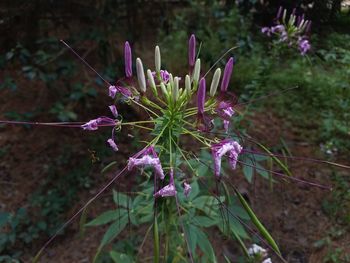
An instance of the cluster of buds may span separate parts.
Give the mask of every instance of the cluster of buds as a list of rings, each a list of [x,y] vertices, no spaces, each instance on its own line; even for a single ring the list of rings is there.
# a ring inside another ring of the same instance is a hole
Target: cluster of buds
[[[201,74],[201,62],[196,53],[196,39],[193,34],[189,40],[188,62],[189,66],[189,73],[183,77],[176,76],[161,67],[161,55],[159,46],[155,46],[155,70],[147,69],[146,72],[140,58],[136,58],[136,78],[133,77],[133,70],[132,53],[130,45],[127,41],[124,47],[125,71],[125,77],[109,87],[109,96],[117,102],[118,96],[146,110],[150,117],[150,119],[136,122],[124,122],[119,116],[115,105],[109,106],[114,118],[102,116],[92,120],[81,126],[85,130],[97,130],[99,126],[112,126],[112,137],[106,140],[114,151],[118,151],[115,135],[116,131],[120,131],[123,125],[133,125],[140,128],[146,128],[152,131],[151,135],[155,136],[140,152],[129,158],[127,170],[131,171],[136,168],[151,167],[157,179],[164,180],[165,174],[169,173],[169,183],[154,193],[154,197],[175,196],[177,192],[174,179],[177,164],[172,157],[172,153],[181,149],[177,143],[181,135],[192,136],[212,152],[215,178],[220,178],[221,170],[221,159],[227,155],[231,169],[235,169],[238,157],[243,149],[238,142],[228,137],[221,139],[211,136],[210,132],[214,127],[213,119],[218,116],[222,121],[223,134],[227,134],[232,116],[235,114],[234,108],[236,101],[235,97],[228,89],[234,65],[234,57],[229,58],[221,75],[221,68],[215,69],[208,91],[206,76]],[[187,179],[182,183],[184,196],[189,196],[191,188]],[[160,155],[167,155],[170,159],[164,160],[159,158]],[[164,172],[163,167],[169,167]],[[145,126],[143,125],[153,125],[153,127]],[[167,151],[163,149],[168,147]]]
[[[278,37],[278,43],[284,43],[288,45],[288,47],[297,47],[301,54],[301,55],[305,55],[311,48],[308,36],[311,30],[311,26],[312,22],[310,20],[306,20],[304,14],[297,16],[295,14],[295,8],[293,11],[288,20],[287,19],[287,10],[280,7],[277,13],[275,21],[275,25],[271,27],[263,27],[260,31],[270,37],[274,35]]]

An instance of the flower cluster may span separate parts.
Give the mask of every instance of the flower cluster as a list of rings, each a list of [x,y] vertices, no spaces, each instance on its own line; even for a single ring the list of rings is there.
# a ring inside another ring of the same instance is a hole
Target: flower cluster
[[[267,258],[268,254],[266,249],[263,248],[256,244],[253,244],[248,250],[248,252],[249,256],[255,258],[257,262],[266,263],[272,263],[272,262],[271,258]]]
[[[172,155],[177,151],[181,151],[181,146],[177,143],[180,136],[191,136],[202,144],[212,152],[215,178],[220,178],[221,170],[221,160],[226,155],[232,169],[236,168],[237,160],[242,149],[239,142],[228,137],[221,139],[211,136],[210,132],[214,127],[214,118],[217,117],[222,120],[224,135],[228,130],[230,122],[234,114],[235,96],[228,89],[234,65],[234,60],[232,56],[226,64],[221,79],[221,69],[217,68],[214,72],[210,85],[209,93],[207,89],[207,79],[202,75],[200,58],[196,58],[196,39],[193,34],[189,40],[189,49],[188,53],[189,65],[189,73],[183,77],[176,76],[161,67],[161,55],[159,46],[155,46],[155,69],[144,70],[141,58],[136,58],[136,80],[133,76],[133,65],[131,45],[126,41],[124,48],[125,70],[125,77],[117,81],[118,85],[109,85],[109,96],[116,101],[119,96],[145,110],[149,114],[150,118],[146,120],[135,122],[124,122],[119,116],[115,105],[108,106],[115,119],[103,116],[93,119],[81,126],[85,130],[95,131],[101,126],[112,126],[112,137],[106,141],[114,151],[118,151],[114,132],[121,130],[124,125],[132,125],[136,127],[152,130],[151,136],[155,136],[143,149],[128,160],[128,170],[132,171],[137,168],[149,167],[153,169],[156,179],[165,180],[165,174],[169,173],[169,183],[160,189],[155,189],[154,197],[160,197],[175,196],[177,192],[175,183],[177,167],[178,165]],[[187,178],[182,182],[183,187],[182,192],[188,197],[192,188],[188,182],[192,178]],[[196,101],[196,107],[189,107]],[[158,156],[166,156],[163,160]]]
[[[311,26],[312,22],[305,19],[304,15],[296,16],[295,13],[295,9],[289,17],[288,22],[286,18],[287,14],[287,10],[280,7],[277,13],[275,25],[270,27],[262,27],[261,32],[269,37],[275,35],[278,39],[277,43],[285,43],[289,47],[297,47],[301,55],[305,55],[311,49],[311,45],[309,41],[309,34],[311,30]]]

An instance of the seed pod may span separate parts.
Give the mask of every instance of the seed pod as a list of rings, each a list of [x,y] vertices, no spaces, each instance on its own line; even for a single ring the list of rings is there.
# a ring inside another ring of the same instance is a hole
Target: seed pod
[[[219,68],[217,68],[215,72],[211,83],[210,92],[210,96],[213,97],[214,97],[217,90],[218,85],[220,80],[221,74],[221,69]]]
[[[155,49],[155,64],[156,72],[159,73],[161,68],[161,56],[159,46],[156,46]]]
[[[137,58],[136,61],[136,68],[138,80],[139,86],[141,91],[144,93],[146,92],[146,81],[143,66],[142,62],[140,58]]]

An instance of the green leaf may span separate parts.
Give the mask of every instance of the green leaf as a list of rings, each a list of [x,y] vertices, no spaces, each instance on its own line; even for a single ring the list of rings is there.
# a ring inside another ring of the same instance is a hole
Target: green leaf
[[[216,224],[217,224],[217,220],[214,219],[206,216],[197,216],[193,218],[193,223],[201,227],[210,227]]]
[[[215,254],[210,242],[207,237],[205,233],[199,228],[195,227],[193,228],[196,228],[197,242],[197,243],[200,248],[204,253],[204,254],[210,262],[217,262],[216,259]]]
[[[254,224],[262,235],[268,242],[274,250],[274,251],[280,255],[281,255],[281,253],[277,245],[277,244],[269,233],[266,229],[258,219],[248,204],[245,200],[243,196],[235,189],[235,191],[241,203],[247,212],[251,219]]]
[[[188,245],[190,249],[192,254],[194,254],[196,247],[197,243],[197,239],[196,230],[198,229],[191,224],[185,224],[184,226],[186,234],[187,239],[188,241]]]
[[[118,192],[114,190],[113,191],[113,200],[116,205],[121,206],[127,208],[129,204],[129,207],[131,203],[130,202],[130,198],[126,195],[122,193]]]
[[[108,228],[103,237],[101,242],[100,247],[101,248],[112,241],[114,238],[118,236],[121,231],[125,228],[128,222],[128,218],[127,215],[125,215],[115,222]]]
[[[6,224],[7,224],[10,214],[6,212],[0,212],[0,228],[4,226]]]
[[[243,173],[245,177],[249,183],[252,183],[253,175],[253,164],[251,159],[247,158],[246,157],[245,163],[243,167]]]
[[[117,218],[124,216],[122,215],[126,213],[126,211],[125,209],[121,210],[123,209],[116,210],[110,210],[103,213],[93,220],[86,224],[86,226],[96,226],[106,224],[110,222],[119,219]]]
[[[110,251],[110,256],[115,263],[132,263],[133,261],[131,257],[126,254],[114,251]]]

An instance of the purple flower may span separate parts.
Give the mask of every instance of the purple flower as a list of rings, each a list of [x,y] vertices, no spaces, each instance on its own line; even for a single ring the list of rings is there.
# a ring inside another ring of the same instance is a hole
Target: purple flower
[[[196,39],[194,34],[192,34],[189,40],[189,48],[188,52],[189,60],[189,64],[192,68],[193,67],[195,63],[196,49]]]
[[[119,150],[115,142],[112,138],[111,138],[107,140],[107,142],[111,148],[115,151],[118,151]]]
[[[299,50],[301,54],[302,55],[304,56],[311,48],[311,46],[308,40],[306,39],[301,39],[303,38],[299,39],[298,44]]]
[[[116,121],[108,117],[105,117],[103,116],[96,119],[91,120],[88,122],[80,126],[85,130],[97,130],[98,128],[98,126],[112,126],[116,125]]]
[[[265,34],[270,37],[271,35],[271,29],[268,27],[263,27],[261,30],[262,33]]]
[[[216,177],[220,177],[221,165],[221,160],[224,155],[228,154],[229,162],[230,165],[232,169],[236,168],[237,161],[239,153],[243,150],[239,143],[233,140],[229,139],[225,139],[218,143],[211,146],[212,155],[214,162],[214,173]]]
[[[229,123],[230,123],[230,119],[235,112],[234,113],[233,107],[233,103],[226,101],[220,101],[216,109],[217,114],[223,119],[224,124],[224,128],[226,132],[228,131]]]
[[[168,83],[170,79],[170,75],[168,71],[164,70],[160,70],[160,76],[162,81],[166,84]],[[152,74],[154,78],[157,82],[157,84],[160,84],[157,77],[155,76],[157,76],[155,71],[153,71]]]
[[[169,184],[160,189],[159,191],[154,194],[154,197],[166,197],[175,196],[176,194],[176,190],[174,182],[173,172],[173,168],[171,168],[170,171],[170,180]]]
[[[285,31],[285,27],[282,25],[276,25],[278,26],[271,27],[271,32],[274,33],[278,33],[278,32],[280,33],[284,31]]]
[[[139,158],[130,157],[128,163],[128,169],[129,171],[133,169],[135,167],[142,167],[149,166],[153,167],[154,170],[156,175],[160,177],[163,180],[165,176],[159,159],[152,145],[151,147],[147,148],[140,152],[137,156],[142,156]]]
[[[114,117],[117,118],[118,117],[118,113],[115,105],[110,105],[109,108],[111,111]]]
[[[110,86],[109,89],[109,96],[114,99],[117,93],[121,93],[123,96],[127,98],[132,97],[132,92],[128,89],[124,87],[120,86]]]
[[[125,68],[125,73],[128,78],[132,77],[132,55],[130,46],[128,41],[125,42],[124,50]]]
[[[221,86],[221,90],[222,92],[226,92],[229,84],[233,68],[234,60],[232,56],[227,63],[225,67],[222,81]]]
[[[191,188],[190,184],[189,184],[186,182],[184,182],[184,195],[188,198],[190,194],[191,190]]]

